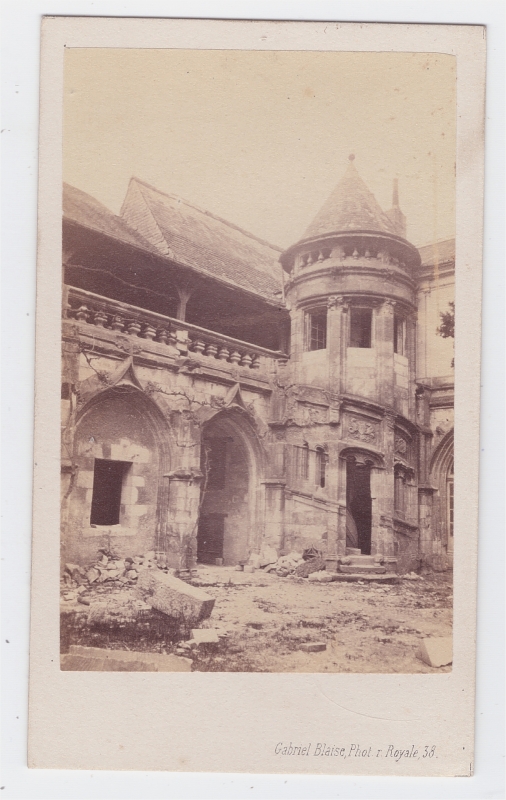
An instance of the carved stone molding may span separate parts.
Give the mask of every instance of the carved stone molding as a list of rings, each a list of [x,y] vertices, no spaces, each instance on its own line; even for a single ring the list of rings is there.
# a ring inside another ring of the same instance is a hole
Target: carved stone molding
[[[377,441],[378,435],[378,424],[354,415],[347,416],[344,426],[346,438],[349,438],[364,442],[373,442]]]

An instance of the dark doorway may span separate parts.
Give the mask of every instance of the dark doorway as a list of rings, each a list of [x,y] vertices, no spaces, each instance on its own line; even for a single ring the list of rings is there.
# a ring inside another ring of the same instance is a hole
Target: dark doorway
[[[357,465],[353,459],[347,462],[347,509],[351,514],[356,526],[358,538],[358,547],[364,555],[370,555],[371,551],[372,502],[371,495],[370,467],[366,465]]]
[[[124,477],[131,464],[127,462],[99,459],[95,459],[93,489],[90,519],[90,525],[118,525],[120,521],[121,499]]]
[[[205,564],[216,564],[216,559],[223,559],[224,529],[225,515],[214,513],[200,516],[197,538],[197,562]]]

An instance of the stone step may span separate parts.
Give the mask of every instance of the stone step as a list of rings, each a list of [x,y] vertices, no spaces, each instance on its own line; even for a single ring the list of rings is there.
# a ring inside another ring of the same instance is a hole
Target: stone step
[[[341,564],[339,570],[341,572],[347,574],[386,574],[386,568],[380,565],[372,563],[373,564],[365,564],[361,565],[357,564],[345,565]]]
[[[360,556],[361,552],[360,548],[356,548],[346,547],[346,551],[345,551],[347,556]]]
[[[376,563],[373,556],[367,555],[361,555],[357,556],[349,556],[351,564],[356,564],[357,566],[368,565],[375,565]]]
[[[360,574],[354,573],[350,574],[342,573],[333,573],[333,581],[338,582],[356,582],[360,581],[364,583],[378,582],[391,585],[399,583],[400,579],[396,573],[374,574]]]

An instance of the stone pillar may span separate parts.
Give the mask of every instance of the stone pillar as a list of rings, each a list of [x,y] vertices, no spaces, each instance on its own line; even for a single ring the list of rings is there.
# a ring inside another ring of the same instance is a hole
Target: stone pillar
[[[419,545],[420,555],[424,563],[430,565],[432,560],[433,552],[433,495],[435,490],[431,487],[427,486],[423,486],[418,488],[419,502]]]
[[[376,381],[378,402],[387,407],[394,407],[394,311],[395,303],[391,300],[385,300],[375,311],[374,345],[376,352],[376,370],[377,376]]]
[[[327,570],[337,572],[339,555],[344,555],[345,547],[341,554],[339,547],[339,537],[340,517],[341,507],[334,505],[327,507],[327,552],[325,558]]]
[[[338,303],[339,298],[335,296],[328,297],[327,326],[327,342],[328,364],[328,386],[330,391],[336,394],[340,394],[341,362],[341,307]]]
[[[393,478],[390,482],[391,474],[387,470],[381,467],[371,467],[371,486],[372,511],[371,534],[371,555],[393,555],[393,527],[392,523],[393,501]]]
[[[264,540],[265,544],[274,548],[279,555],[283,549],[284,543],[284,520],[285,498],[285,481],[274,479],[263,481],[265,488],[265,509]]]
[[[292,373],[293,379],[295,382],[300,374],[300,364],[304,347],[305,332],[304,328],[305,324],[305,317],[304,310],[300,308],[294,308],[291,313],[291,353],[290,362],[292,366]]]
[[[407,315],[406,322],[406,355],[408,359],[408,415],[411,420],[415,418],[416,410],[415,388],[416,372],[416,341],[417,329],[416,314]]]
[[[198,470],[176,469],[163,477],[169,480],[169,492],[167,516],[167,558],[169,566],[181,570],[191,569],[196,563],[197,547],[197,535],[200,499],[200,489],[202,474]]]

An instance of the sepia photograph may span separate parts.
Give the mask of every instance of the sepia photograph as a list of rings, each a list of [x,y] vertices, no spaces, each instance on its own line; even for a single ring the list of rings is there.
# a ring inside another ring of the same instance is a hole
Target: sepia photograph
[[[62,671],[328,673],[446,673],[452,671],[453,553],[460,529],[454,526],[454,371],[457,99],[456,57],[448,53],[65,47],[63,69],[60,663]]]

